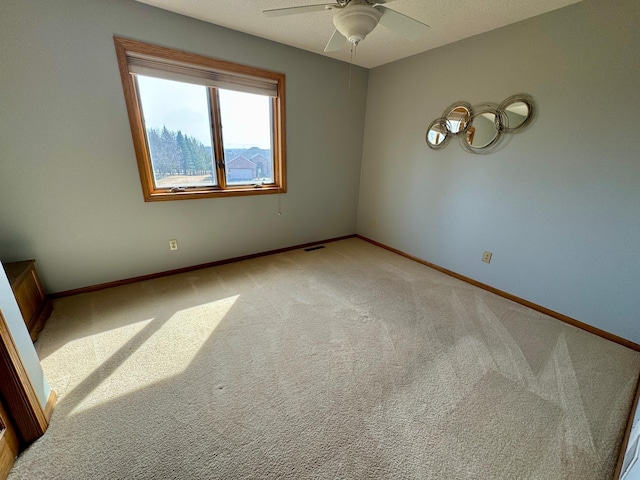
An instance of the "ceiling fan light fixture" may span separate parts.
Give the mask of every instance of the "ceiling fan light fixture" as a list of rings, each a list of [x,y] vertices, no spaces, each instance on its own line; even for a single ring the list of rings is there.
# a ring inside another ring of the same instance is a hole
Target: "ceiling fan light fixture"
[[[338,12],[333,19],[334,24],[337,30],[351,43],[356,45],[361,41],[377,26],[382,14],[374,7],[366,5],[351,4]]]

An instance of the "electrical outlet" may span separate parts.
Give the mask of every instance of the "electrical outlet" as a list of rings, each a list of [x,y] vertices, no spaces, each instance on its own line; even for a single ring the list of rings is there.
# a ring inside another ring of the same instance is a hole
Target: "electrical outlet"
[[[486,251],[485,250],[482,257],[482,261],[485,263],[490,263],[492,256],[492,252]]]
[[[178,243],[176,239],[171,239],[173,240],[169,240],[169,246],[171,251],[177,250],[178,248]]]

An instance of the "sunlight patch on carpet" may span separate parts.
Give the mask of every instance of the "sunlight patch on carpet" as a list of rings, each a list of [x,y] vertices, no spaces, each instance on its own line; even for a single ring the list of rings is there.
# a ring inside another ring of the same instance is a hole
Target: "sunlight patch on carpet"
[[[144,325],[137,324],[110,330],[102,334],[111,336],[113,341],[108,344],[111,355],[99,364],[98,369],[118,356],[123,357],[115,369],[80,402],[69,413],[69,417],[137,391],[143,390],[152,385],[180,375],[186,370],[211,337],[240,296],[236,295],[178,311],[162,324],[137,348],[132,351],[127,351],[126,340],[141,331],[143,327],[159,320],[146,321]],[[130,327],[138,327],[134,332]]]

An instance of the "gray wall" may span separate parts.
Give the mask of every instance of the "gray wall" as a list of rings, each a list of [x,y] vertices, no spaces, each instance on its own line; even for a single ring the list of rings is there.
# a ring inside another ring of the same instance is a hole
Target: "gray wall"
[[[358,215],[357,232],[416,256],[633,341],[640,343],[640,78],[640,1],[622,0],[615,2],[586,0],[581,3],[370,71]],[[535,122],[492,155],[475,156],[464,152],[455,141],[439,152],[430,150],[424,142],[426,126],[454,101],[497,102],[515,93],[532,94],[539,112]],[[493,251],[491,265],[480,262],[483,250]]]
[[[7,261],[35,258],[46,291],[54,292],[355,233],[355,227],[368,71],[353,67],[352,90],[348,92],[349,65],[337,61],[143,5],[131,0],[3,0],[0,4],[0,259]],[[113,34],[286,73],[286,89],[288,193],[281,196],[282,213],[279,217],[277,195],[147,203],[143,200],[112,38]],[[167,240],[176,238],[180,249],[170,253]]]

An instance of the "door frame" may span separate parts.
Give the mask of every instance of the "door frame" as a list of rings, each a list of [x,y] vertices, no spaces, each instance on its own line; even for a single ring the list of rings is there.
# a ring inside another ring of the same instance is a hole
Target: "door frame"
[[[11,470],[16,457],[20,451],[20,442],[14,427],[3,404],[2,398],[0,398],[0,479],[6,479]]]
[[[52,390],[45,407],[43,408],[19,354],[5,318],[0,309],[0,378],[4,379],[0,383],[0,395],[2,399],[10,421],[15,429],[19,443],[20,451],[45,433],[49,425],[51,414],[57,398],[55,392]]]

